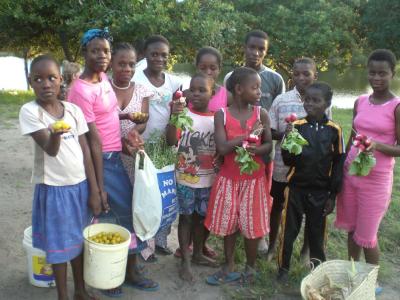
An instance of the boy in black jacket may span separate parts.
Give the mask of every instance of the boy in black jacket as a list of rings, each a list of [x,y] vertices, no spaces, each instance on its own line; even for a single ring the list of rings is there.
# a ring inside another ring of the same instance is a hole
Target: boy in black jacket
[[[303,214],[307,215],[305,228],[308,232],[310,249],[310,260],[316,265],[321,261],[325,261],[324,244],[324,238],[326,227],[326,216],[333,211],[336,197],[341,185],[343,165],[345,155],[345,151],[341,127],[328,119],[324,112],[331,104],[333,94],[329,85],[322,82],[315,82],[307,88],[304,101],[304,106],[307,116],[288,125],[287,132],[294,126],[307,141],[309,145],[303,146],[302,153],[296,156],[282,149],[282,155],[284,163],[291,167],[288,173],[288,188],[286,195],[285,209],[283,213],[281,222],[280,251],[278,259],[279,267],[278,280],[283,281],[287,280],[293,246],[301,227]]]

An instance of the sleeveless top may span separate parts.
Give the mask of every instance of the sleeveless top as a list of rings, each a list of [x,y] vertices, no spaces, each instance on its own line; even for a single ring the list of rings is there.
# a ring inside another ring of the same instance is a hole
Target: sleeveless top
[[[370,95],[363,95],[358,98],[357,109],[357,113],[354,119],[354,126],[357,133],[365,135],[378,142],[390,145],[395,145],[396,143],[395,112],[396,108],[400,103],[400,98],[396,97],[382,104],[374,104],[369,101]],[[385,172],[392,171],[394,166],[395,161],[394,157],[389,156],[378,151],[374,151],[374,155],[376,159],[376,164],[372,171]],[[358,153],[358,149],[352,145],[348,154],[346,162],[348,163],[352,161]]]
[[[249,180],[261,177],[265,175],[265,165],[263,161],[261,156],[253,156],[254,159],[260,166],[258,170],[254,171],[252,175],[244,174],[240,175],[240,168],[238,164],[234,160],[237,152],[234,151],[224,156],[224,161],[222,165],[220,170],[219,175],[223,176],[227,178],[245,180]],[[260,106],[254,106],[252,115],[246,122],[246,128],[242,128],[240,121],[232,116],[228,109],[222,109],[224,115],[225,133],[226,131],[227,140],[231,140],[239,136],[246,135],[250,133],[256,121],[260,119]],[[260,140],[257,144],[258,145],[262,144]]]

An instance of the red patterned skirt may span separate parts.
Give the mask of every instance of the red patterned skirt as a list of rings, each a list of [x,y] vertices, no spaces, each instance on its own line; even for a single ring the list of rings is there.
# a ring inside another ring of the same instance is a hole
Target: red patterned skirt
[[[211,192],[205,224],[206,228],[216,235],[225,236],[230,235],[239,230],[248,239],[253,239],[265,236],[269,231],[269,210],[271,199],[267,188],[265,175],[260,177],[243,180],[237,180],[219,175],[215,181]]]

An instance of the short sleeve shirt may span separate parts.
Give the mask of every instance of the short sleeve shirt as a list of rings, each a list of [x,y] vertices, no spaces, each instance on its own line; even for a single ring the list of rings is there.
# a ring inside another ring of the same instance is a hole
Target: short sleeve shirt
[[[61,186],[77,184],[86,179],[82,150],[79,141],[79,136],[86,133],[88,130],[87,124],[81,110],[76,105],[62,101],[64,108],[64,115],[60,120],[47,113],[36,101],[32,101],[23,105],[20,111],[19,116],[20,129],[23,135],[29,135],[40,130],[47,129],[50,125],[59,120],[64,121],[72,127],[69,132],[62,134],[59,151],[55,157],[49,156],[38,144],[34,143],[34,165],[32,175],[32,182],[35,184],[43,184],[55,186]]]
[[[68,100],[81,108],[85,117],[87,123],[95,123],[102,142],[102,152],[121,151],[122,149],[120,127],[117,98],[105,73],[101,73],[101,82],[95,83],[90,83],[81,79],[77,79],[74,81],[68,94]]]
[[[165,73],[165,81],[163,85],[159,87],[154,86],[149,80],[143,71],[135,72],[134,81],[136,83],[138,83],[144,86],[153,93],[149,100],[149,119],[147,123],[146,128],[142,136],[147,141],[154,133],[159,134],[164,134],[170,117],[171,108],[170,107],[170,102],[172,101],[173,93],[181,87],[181,82],[178,77]]]
[[[178,159],[176,169],[177,182],[182,185],[188,186],[194,188],[206,188],[211,187],[214,181],[216,173],[213,163],[216,152],[214,134],[214,113],[202,113],[191,110],[186,114],[193,119],[192,131],[182,131],[178,143]]]

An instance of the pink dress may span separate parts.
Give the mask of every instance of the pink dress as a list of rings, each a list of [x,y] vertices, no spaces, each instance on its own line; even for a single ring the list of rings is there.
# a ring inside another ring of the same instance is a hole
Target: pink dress
[[[154,93],[141,84],[135,83],[134,91],[131,99],[127,106],[122,110],[119,107],[118,109],[120,113],[126,113],[141,112],[143,98],[151,97]],[[122,152],[121,156],[123,164],[129,176],[132,185],[134,185],[134,159],[130,156],[123,153]],[[121,131],[121,135],[123,138],[127,137],[128,133],[137,125],[129,120],[120,120]]]
[[[269,208],[271,200],[267,189],[265,173],[265,166],[261,156],[255,156],[254,159],[261,167],[251,175],[244,174],[240,174],[239,166],[234,160],[236,153],[232,152],[224,156],[224,161],[213,185],[210,197],[205,223],[205,227],[215,234],[222,236],[230,235],[240,230],[243,235],[249,239],[259,238],[265,236],[269,231]],[[224,109],[225,117],[225,128],[227,139],[230,140],[248,133],[259,118],[260,111],[260,107],[254,107],[253,114],[246,122],[246,128],[243,129],[239,120],[235,119],[230,113],[228,109]]]
[[[394,157],[388,156],[378,151],[373,152],[376,159],[376,164],[368,176],[352,176],[348,174],[349,166],[357,154],[358,149],[352,146],[348,154],[344,166],[343,188],[337,199],[337,213],[335,226],[350,232],[354,232],[353,238],[358,245],[364,248],[374,248],[377,244],[377,234],[380,223],[389,205],[391,197],[393,177]],[[373,140],[386,144],[392,145],[396,144],[395,117],[395,109],[400,103],[400,98],[394,98],[383,104],[379,105],[372,104],[369,100],[369,95],[363,95],[359,97],[357,107],[357,113],[354,120],[354,126],[357,133],[363,134],[368,136]]]

